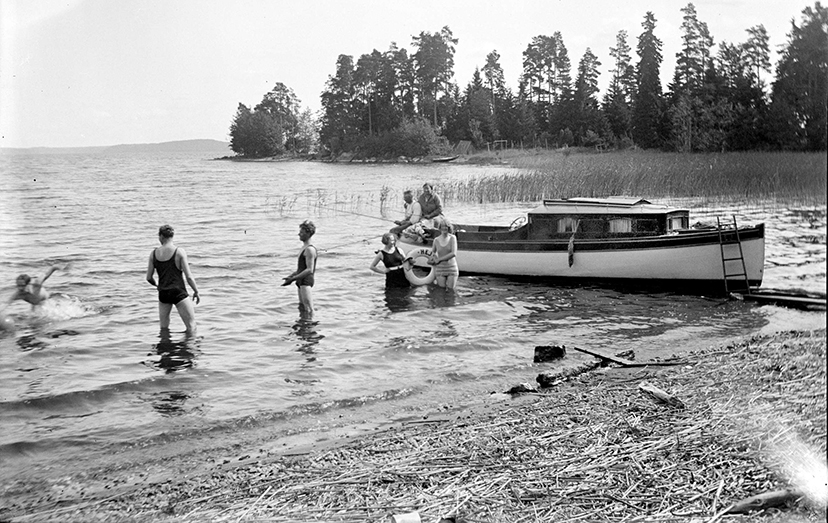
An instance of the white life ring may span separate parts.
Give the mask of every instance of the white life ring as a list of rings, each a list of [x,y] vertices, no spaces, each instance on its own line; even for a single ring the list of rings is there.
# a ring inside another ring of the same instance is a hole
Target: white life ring
[[[430,284],[436,279],[435,271],[433,266],[429,266],[430,270],[426,276],[422,277],[417,276],[413,270],[414,269],[406,269],[404,272],[407,279],[412,285],[419,286]],[[431,255],[431,249],[423,247],[413,249],[406,254],[406,259],[410,259],[414,262],[419,258],[424,258],[429,259]]]

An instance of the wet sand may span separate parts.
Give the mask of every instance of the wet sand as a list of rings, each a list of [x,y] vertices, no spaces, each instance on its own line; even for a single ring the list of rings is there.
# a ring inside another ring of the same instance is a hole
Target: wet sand
[[[0,521],[386,521],[390,515],[417,510],[424,521],[440,521],[440,517],[456,517],[458,521],[497,521],[638,520],[708,521],[729,505],[747,496],[793,485],[790,476],[762,452],[769,439],[791,434],[824,460],[826,449],[825,378],[825,313],[786,311],[754,337],[725,341],[719,346],[688,354],[675,350],[683,365],[639,368],[602,368],[575,376],[533,395],[484,394],[473,398],[448,398],[427,402],[414,398],[298,419],[289,427],[253,426],[145,448],[131,448],[69,472],[56,465],[58,474],[24,478],[4,487]],[[810,498],[795,501],[790,508],[766,510],[761,520],[825,521],[825,506]],[[678,412],[652,402],[636,390],[644,380],[678,396],[688,407]],[[780,431],[756,421],[775,417],[785,420],[786,430]],[[646,451],[647,447],[671,449],[666,455]],[[765,378],[778,371],[780,383]],[[534,375],[521,380],[537,386]],[[633,479],[649,478],[649,487]],[[538,443],[554,436],[556,443]],[[668,489],[653,479],[662,478]]]

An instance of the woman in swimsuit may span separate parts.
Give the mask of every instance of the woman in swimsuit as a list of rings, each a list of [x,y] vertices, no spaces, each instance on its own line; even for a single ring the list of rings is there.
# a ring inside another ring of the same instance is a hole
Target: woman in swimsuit
[[[386,275],[386,287],[393,287],[400,288],[409,287],[410,285],[404,271],[410,269],[407,265],[405,255],[396,244],[396,234],[389,232],[382,236],[382,241],[384,248],[379,251],[368,268],[377,273]],[[384,268],[377,267],[380,261],[383,262]]]
[[[164,225],[159,228],[158,238],[161,245],[150,253],[146,278],[149,283],[158,288],[160,328],[169,329],[171,308],[174,304],[186,326],[187,333],[192,335],[196,334],[196,327],[193,300],[196,304],[200,302],[200,298],[195,281],[191,274],[186,253],[183,248],[177,248],[173,243],[174,230],[170,225]],[[193,290],[193,296],[191,301],[186,288],[184,278]],[[158,283],[154,278],[154,274],[157,270],[158,276]]]
[[[441,235],[433,240],[432,253],[428,263],[433,266],[436,274],[435,282],[438,286],[453,289],[456,287],[457,281],[459,274],[459,268],[456,260],[457,248],[457,241],[456,236],[450,233],[451,229],[451,224],[444,218],[439,218],[436,222],[437,227]]]
[[[315,226],[311,221],[305,220],[299,227],[299,238],[303,243],[303,249],[300,251],[298,259],[297,270],[289,276],[284,278],[283,286],[288,285],[292,282],[297,284],[300,304],[300,311],[309,318],[313,316],[313,309],[311,289],[314,284],[314,279],[317,257],[317,252],[315,247],[310,244],[310,239],[315,233]]]

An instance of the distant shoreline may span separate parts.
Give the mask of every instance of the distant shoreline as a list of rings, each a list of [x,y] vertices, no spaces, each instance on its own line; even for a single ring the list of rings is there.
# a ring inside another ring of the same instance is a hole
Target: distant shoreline
[[[212,154],[232,153],[229,142],[225,142],[209,139],[194,139],[154,143],[132,144],[122,144],[106,146],[58,147],[36,147],[20,148],[0,147],[0,154],[14,155],[19,154],[42,155],[56,154],[99,153],[117,153],[130,152],[147,153],[170,152],[200,152]]]

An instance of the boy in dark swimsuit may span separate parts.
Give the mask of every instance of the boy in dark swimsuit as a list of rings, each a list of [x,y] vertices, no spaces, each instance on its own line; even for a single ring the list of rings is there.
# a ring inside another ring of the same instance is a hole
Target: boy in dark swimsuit
[[[195,281],[191,274],[186,253],[183,248],[176,247],[173,242],[174,230],[170,225],[160,227],[158,236],[161,246],[153,250],[150,254],[146,278],[149,283],[158,288],[159,306],[159,321],[162,329],[169,329],[170,314],[174,304],[186,326],[187,333],[192,335],[196,334],[196,326],[193,301],[199,304],[200,298]],[[187,291],[184,278],[194,291],[192,301]],[[153,277],[156,271],[159,279],[157,283]]]
[[[293,282],[297,284],[300,304],[300,310],[304,316],[310,318],[313,314],[313,309],[311,288],[314,286],[314,275],[316,266],[317,254],[316,248],[310,244],[310,239],[315,233],[315,225],[310,221],[306,220],[299,226],[299,238],[303,243],[303,248],[299,255],[298,259],[297,270],[289,276],[284,278],[283,286],[288,285]]]

